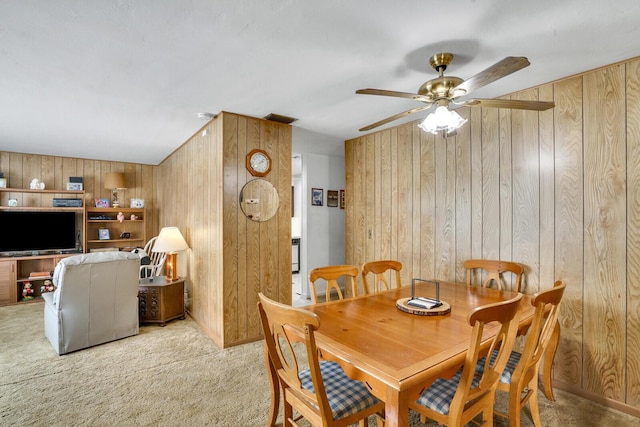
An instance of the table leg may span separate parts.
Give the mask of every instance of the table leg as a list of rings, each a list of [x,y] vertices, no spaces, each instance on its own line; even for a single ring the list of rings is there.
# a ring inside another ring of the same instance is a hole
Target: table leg
[[[544,355],[543,376],[543,390],[547,399],[551,401],[555,401],[552,385],[552,371],[553,361],[559,344],[560,332],[560,324],[557,320],[551,338]]]
[[[272,427],[276,426],[276,421],[278,414],[279,410],[280,398],[280,390],[279,383],[275,369],[271,362],[266,344],[265,344],[263,348],[264,352],[266,366],[270,383],[271,395],[271,405],[269,415],[267,422],[267,427]]]
[[[408,426],[408,421],[409,413],[407,393],[388,387],[387,390],[387,398],[385,402],[385,427],[404,427]]]

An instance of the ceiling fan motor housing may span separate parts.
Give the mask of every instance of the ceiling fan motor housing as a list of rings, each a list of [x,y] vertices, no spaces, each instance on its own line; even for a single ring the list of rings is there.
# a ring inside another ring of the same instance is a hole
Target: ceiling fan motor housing
[[[448,76],[446,77],[440,77],[427,81],[419,88],[418,93],[422,95],[431,97],[434,100],[441,98],[449,98],[453,97],[453,89],[464,81],[463,79],[452,76]]]

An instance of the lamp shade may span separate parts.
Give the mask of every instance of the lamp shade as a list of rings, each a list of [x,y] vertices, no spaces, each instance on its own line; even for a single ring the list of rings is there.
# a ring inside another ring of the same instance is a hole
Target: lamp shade
[[[417,125],[424,131],[436,134],[443,131],[449,133],[457,129],[467,122],[467,120],[461,117],[457,112],[450,110],[445,105],[441,105],[436,108],[435,112],[429,114],[421,124]]]
[[[104,188],[112,190],[117,189],[126,189],[126,182],[124,173],[107,173],[104,177]]]
[[[189,249],[189,247],[182,235],[180,231],[177,227],[163,227],[160,232],[156,241],[152,249],[152,252],[175,252]]]

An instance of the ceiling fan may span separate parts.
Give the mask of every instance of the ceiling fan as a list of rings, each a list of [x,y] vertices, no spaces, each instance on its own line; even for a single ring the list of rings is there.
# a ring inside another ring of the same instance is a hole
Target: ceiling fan
[[[518,109],[543,111],[554,107],[554,102],[493,99],[481,99],[481,98],[462,100],[457,99],[512,73],[531,65],[526,57],[507,57],[470,78],[466,80],[453,76],[444,76],[444,72],[453,59],[453,53],[439,53],[429,58],[430,65],[439,73],[438,77],[426,82],[419,88],[417,93],[412,93],[368,88],[357,90],[357,94],[379,95],[412,99],[423,102],[425,105],[396,114],[359,129],[359,131],[367,131],[403,117],[426,110],[436,105],[436,111],[430,114],[419,126],[424,130],[436,134],[450,135],[467,121],[448,108],[450,104],[461,106]]]

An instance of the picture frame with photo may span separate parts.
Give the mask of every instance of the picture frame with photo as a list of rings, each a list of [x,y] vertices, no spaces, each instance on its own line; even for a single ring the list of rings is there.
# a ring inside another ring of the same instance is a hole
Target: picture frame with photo
[[[314,206],[323,206],[323,189],[319,188],[312,188],[311,193],[311,205]]]
[[[110,203],[109,199],[105,198],[96,198],[95,201],[95,206],[99,208],[106,208],[110,207]]]
[[[340,209],[345,209],[345,191],[346,190],[342,189],[340,191]]]
[[[108,228],[99,228],[98,233],[99,231],[99,240],[110,240],[110,232]]]
[[[338,207],[339,199],[338,193],[339,194],[338,190],[328,190],[327,193],[327,206],[330,207]]]

